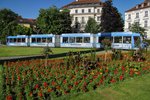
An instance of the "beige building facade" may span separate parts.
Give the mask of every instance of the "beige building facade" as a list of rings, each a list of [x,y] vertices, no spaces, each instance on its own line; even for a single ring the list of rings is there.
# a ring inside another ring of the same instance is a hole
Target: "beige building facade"
[[[128,32],[130,27],[133,23],[139,23],[142,28],[143,26],[146,30],[146,38],[149,39],[150,39],[150,0],[145,0],[145,1],[140,4],[139,4],[134,7],[130,9],[125,12],[125,31]]]
[[[85,26],[87,22],[90,17],[95,19],[97,23],[100,23],[101,17],[102,5],[104,4],[99,0],[75,0],[75,1],[69,4],[64,6],[63,8],[62,6],[62,9],[66,9],[65,8],[70,10],[70,14],[72,17],[72,26],[75,28],[79,27],[81,29],[79,30],[84,32]],[[77,22],[79,25],[80,26],[76,26]]]

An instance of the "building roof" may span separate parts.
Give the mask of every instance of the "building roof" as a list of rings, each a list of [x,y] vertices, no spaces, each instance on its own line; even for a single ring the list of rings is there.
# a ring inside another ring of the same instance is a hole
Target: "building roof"
[[[62,7],[62,9],[67,8],[70,6],[77,5],[91,4],[97,4],[102,5],[103,3],[99,0],[78,0],[74,1]]]
[[[138,10],[148,8],[150,7],[150,0],[145,0],[145,1],[140,4],[139,4],[132,8],[126,11],[127,12]]]
[[[35,19],[31,19],[23,18],[19,17],[17,21],[18,21],[18,23],[26,24],[35,25],[36,24],[36,20]]]

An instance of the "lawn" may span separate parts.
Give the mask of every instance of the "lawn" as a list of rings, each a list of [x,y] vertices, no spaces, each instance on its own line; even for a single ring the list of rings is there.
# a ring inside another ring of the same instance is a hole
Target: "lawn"
[[[22,56],[37,55],[41,55],[43,50],[43,48],[41,47],[13,47],[1,46],[0,49],[0,57],[4,57],[17,56]],[[51,48],[54,54],[63,53],[65,53],[71,51],[80,51],[89,50],[91,49],[79,48],[75,49],[77,48]]]
[[[150,96],[149,93],[150,95],[150,74],[147,74],[145,75],[133,78],[128,79],[123,82],[111,85],[111,86],[101,88],[97,88],[97,89],[86,93],[82,93],[71,95],[66,96],[55,99],[58,100],[94,100],[92,99],[97,100],[149,100]]]

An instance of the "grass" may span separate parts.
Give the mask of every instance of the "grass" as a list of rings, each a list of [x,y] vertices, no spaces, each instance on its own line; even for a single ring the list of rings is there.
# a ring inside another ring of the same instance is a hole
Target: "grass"
[[[22,56],[37,55],[41,55],[43,50],[43,48],[41,47],[15,47],[1,46],[0,49],[0,57],[5,57],[18,56]],[[89,49],[83,48],[85,49],[81,48],[76,48],[78,49],[74,48],[51,48],[54,54],[63,53],[65,53],[71,51],[78,51],[91,50]]]
[[[92,99],[97,100],[149,100],[150,96],[149,93],[150,95],[150,87],[149,89],[150,85],[150,74],[146,74],[146,75],[141,76],[133,78],[132,80],[132,78],[128,79],[123,82],[114,84],[110,86],[105,87],[96,89],[97,90],[90,91],[86,93],[73,94],[71,95],[63,96],[55,99],[58,100],[94,100]]]

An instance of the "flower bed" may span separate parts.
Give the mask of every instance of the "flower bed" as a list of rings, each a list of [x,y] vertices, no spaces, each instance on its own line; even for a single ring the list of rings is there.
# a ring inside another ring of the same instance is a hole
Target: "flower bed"
[[[12,100],[12,98],[19,99],[30,99],[49,99],[52,97],[57,97],[71,93],[86,92],[108,84],[111,84],[122,81],[127,78],[141,75],[150,72],[150,62],[146,61],[140,62],[136,62],[130,61],[126,62],[125,60],[113,61],[109,62],[101,62],[97,60],[92,60],[85,57],[82,59],[79,57],[75,59],[72,57],[70,57],[66,60],[48,60],[47,66],[45,66],[44,60],[19,61],[14,63],[9,63],[4,65],[4,72],[3,79],[5,80],[3,83],[4,87],[4,91],[3,91],[5,99],[8,100]]]

